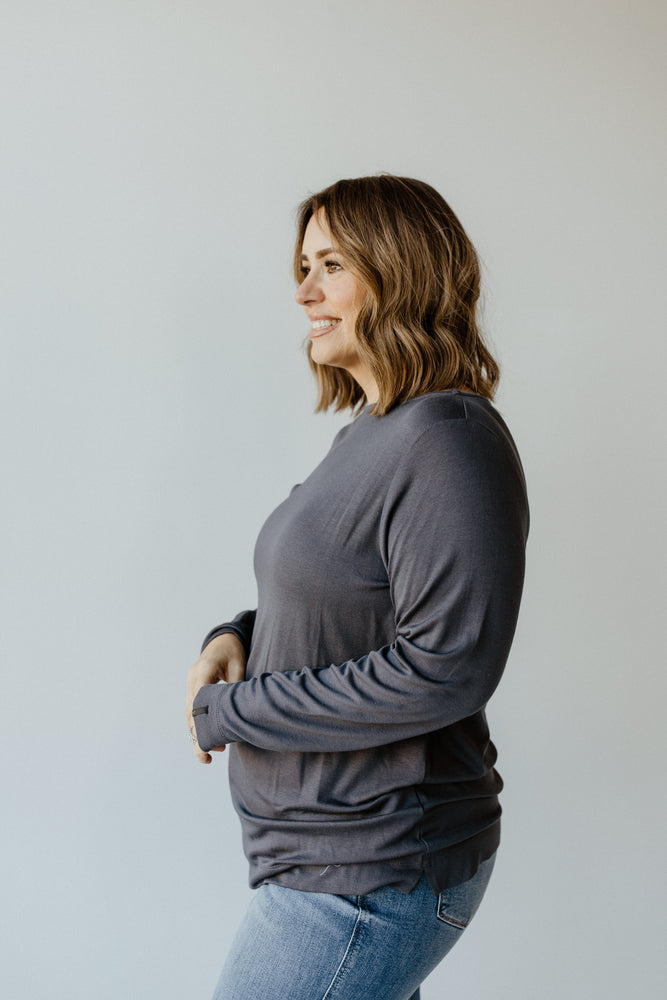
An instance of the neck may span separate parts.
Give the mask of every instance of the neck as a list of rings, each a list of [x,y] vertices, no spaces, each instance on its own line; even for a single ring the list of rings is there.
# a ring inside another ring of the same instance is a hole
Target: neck
[[[356,381],[366,397],[366,403],[371,404],[376,403],[379,398],[379,389],[375,379],[365,366],[353,370],[348,367],[348,372]]]

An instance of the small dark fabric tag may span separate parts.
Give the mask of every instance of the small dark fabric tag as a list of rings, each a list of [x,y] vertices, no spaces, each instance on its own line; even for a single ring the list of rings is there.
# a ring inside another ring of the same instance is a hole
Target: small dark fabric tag
[[[208,714],[208,706],[202,706],[197,708],[193,709],[192,715],[195,717],[204,714]]]

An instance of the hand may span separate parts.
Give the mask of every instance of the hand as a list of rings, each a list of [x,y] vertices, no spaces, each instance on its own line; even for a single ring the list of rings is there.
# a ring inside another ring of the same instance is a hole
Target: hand
[[[231,682],[244,680],[245,675],[246,655],[243,645],[236,635],[228,632],[215,638],[208,644],[199,658],[189,671],[187,679],[186,714],[187,725],[192,735],[197,736],[192,714],[193,702],[200,688],[207,684],[214,684],[220,681]],[[197,759],[203,763],[211,763],[212,759],[211,754],[201,749],[196,741],[192,745]],[[213,748],[214,751],[225,751],[225,745]]]

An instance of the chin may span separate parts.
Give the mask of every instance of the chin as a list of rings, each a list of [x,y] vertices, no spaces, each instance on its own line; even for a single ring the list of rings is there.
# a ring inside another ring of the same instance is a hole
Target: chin
[[[327,349],[327,345],[319,345],[313,341],[310,352],[310,357],[313,362],[319,365],[326,365],[331,367],[346,368],[351,364],[353,365],[355,360],[354,356],[350,357],[348,352],[342,352],[338,350]]]
[[[338,367],[337,360],[335,352],[330,352],[316,344],[311,345],[310,357],[313,362],[319,365],[326,365],[336,367]]]

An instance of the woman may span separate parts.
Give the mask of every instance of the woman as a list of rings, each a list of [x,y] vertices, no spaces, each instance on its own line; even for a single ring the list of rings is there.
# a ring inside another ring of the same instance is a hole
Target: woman
[[[309,360],[319,385],[319,410],[351,408],[357,417],[339,432],[323,462],[271,515],[260,532],[255,553],[259,605],[211,631],[188,678],[187,716],[197,758],[203,762],[230,743],[229,778],[256,893],[230,951],[214,1000],[416,1000],[420,984],[461,935],[479,904],[492,870],[499,839],[499,779],[484,709],[500,678],[512,641],[521,596],[528,513],[522,468],[512,438],[491,402],[499,371],[478,330],[479,267],[475,251],[453,211],[432,187],[416,180],[384,175],[338,182],[301,204],[295,253],[296,299],[310,322]]]

